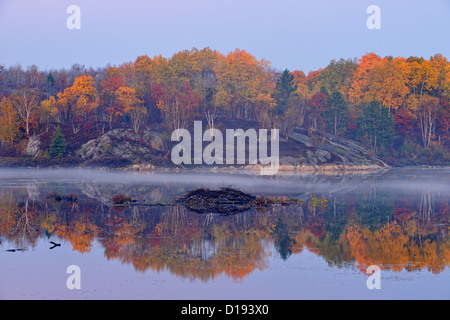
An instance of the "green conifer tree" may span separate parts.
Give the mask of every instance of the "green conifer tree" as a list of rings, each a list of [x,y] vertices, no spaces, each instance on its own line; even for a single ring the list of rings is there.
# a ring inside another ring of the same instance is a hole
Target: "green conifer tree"
[[[50,156],[54,158],[60,156],[64,156],[66,153],[66,142],[64,136],[61,131],[61,128],[58,126],[54,133],[52,142],[50,148]]]

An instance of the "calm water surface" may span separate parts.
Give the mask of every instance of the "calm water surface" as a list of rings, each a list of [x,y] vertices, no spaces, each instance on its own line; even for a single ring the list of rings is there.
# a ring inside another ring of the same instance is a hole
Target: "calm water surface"
[[[342,175],[278,175],[274,177],[227,173],[131,173],[85,170],[0,169],[0,299],[326,299],[450,299],[450,204],[450,169],[428,169],[404,168],[366,174]],[[201,215],[176,206],[152,207],[138,205],[119,207],[112,205],[111,198],[118,194],[126,194],[140,203],[167,203],[198,187],[233,187],[258,196],[303,199],[300,205],[256,209],[230,216],[211,214]],[[68,290],[66,283],[68,278],[67,267],[77,264],[81,271],[81,290]],[[366,269],[373,265],[380,267],[381,290],[368,290]],[[61,201],[49,196],[50,192],[64,197]],[[66,200],[71,194],[77,201]],[[61,244],[55,248],[51,242]]]

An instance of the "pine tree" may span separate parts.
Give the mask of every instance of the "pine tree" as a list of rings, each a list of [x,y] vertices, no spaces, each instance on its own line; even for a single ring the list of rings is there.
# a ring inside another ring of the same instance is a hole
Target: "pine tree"
[[[272,98],[275,99],[277,106],[276,110],[278,115],[279,115],[285,112],[287,103],[292,94],[297,90],[297,86],[295,86],[294,81],[294,77],[287,68],[281,75],[279,79],[277,80],[275,89],[272,95]]]
[[[362,113],[357,120],[358,130],[358,134],[368,145],[375,154],[381,146],[386,147],[392,145],[395,137],[395,123],[391,114],[388,108],[382,106],[379,102],[374,101],[364,108]]]
[[[52,142],[50,148],[50,156],[53,157],[64,156],[66,152],[66,142],[64,137],[61,131],[61,128],[58,126],[54,133]]]
[[[341,135],[345,132],[348,118],[350,116],[347,105],[342,95],[339,91],[334,90],[327,100],[327,108],[324,115],[327,121],[328,131],[337,136]]]
[[[49,73],[47,77],[47,84],[49,88],[53,88],[55,85],[55,79],[52,73]]]

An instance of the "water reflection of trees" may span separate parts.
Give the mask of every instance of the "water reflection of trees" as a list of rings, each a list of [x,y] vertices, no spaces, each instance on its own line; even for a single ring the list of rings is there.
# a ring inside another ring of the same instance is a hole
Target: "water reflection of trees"
[[[314,205],[310,201],[299,207],[281,207],[251,211],[228,217],[195,214],[180,207],[132,208],[114,208],[88,197],[80,197],[79,202],[57,201],[41,197],[30,199],[27,190],[14,189],[0,192],[0,241],[7,241],[18,248],[34,247],[39,237],[57,237],[59,241],[70,243],[73,249],[82,253],[89,253],[96,240],[104,249],[106,259],[133,265],[139,271],[153,270],[158,271],[167,270],[178,276],[199,279],[206,281],[223,274],[236,280],[243,279],[255,270],[263,270],[268,267],[270,257],[273,251],[282,259],[287,260],[306,249],[323,257],[332,266],[342,267],[355,264],[363,271],[370,265],[376,264],[383,268],[398,271],[428,270],[434,273],[442,272],[450,262],[450,249],[449,226],[450,209],[447,198],[439,199],[426,190],[418,197],[402,197],[374,200],[373,194],[367,197],[331,196],[326,207]]]
[[[35,206],[31,205],[28,199],[20,202],[15,199],[12,192],[0,195],[0,235],[7,234],[9,239],[13,242],[16,248],[25,250],[29,245],[34,246],[39,236],[39,227],[38,214]]]

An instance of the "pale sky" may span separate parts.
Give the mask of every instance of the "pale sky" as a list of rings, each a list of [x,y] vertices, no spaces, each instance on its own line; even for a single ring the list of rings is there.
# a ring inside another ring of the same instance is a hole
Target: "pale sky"
[[[115,65],[134,60],[141,54],[171,56],[179,50],[209,47],[225,54],[238,48],[248,51],[259,59],[266,58],[277,69],[301,70],[307,72],[325,67],[333,59],[360,57],[369,51],[384,56],[419,56],[427,58],[439,52],[450,59],[450,0],[409,1],[401,0],[318,0],[312,1],[286,0],[117,0],[0,0],[0,63],[6,66],[20,64],[25,67],[35,64],[41,69],[68,68],[74,63],[83,64],[87,67],[103,67],[109,63]],[[81,8],[81,30],[70,30],[66,27],[67,7],[74,4]],[[370,15],[366,11],[370,5],[378,5],[381,10],[381,30],[369,30],[365,24]]]

